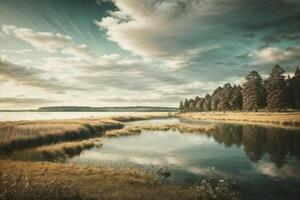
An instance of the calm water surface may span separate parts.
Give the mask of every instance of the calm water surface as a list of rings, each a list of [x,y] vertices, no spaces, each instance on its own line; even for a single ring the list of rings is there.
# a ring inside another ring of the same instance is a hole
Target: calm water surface
[[[297,199],[300,195],[300,130],[294,130],[275,128],[269,128],[251,125],[223,124],[217,124],[217,130],[209,134],[183,134],[176,131],[143,131],[141,135],[128,137],[112,138],[103,138],[103,148],[95,148],[84,151],[78,156],[71,158],[67,162],[77,163],[81,164],[110,165],[123,167],[126,166],[134,166],[152,169],[163,167],[171,171],[170,181],[175,181],[189,183],[193,183],[203,176],[214,176],[222,178],[226,177],[236,183],[244,199]],[[153,120],[134,122],[129,124],[155,124],[178,123],[179,119],[167,119],[163,120]],[[192,122],[195,123],[205,124],[213,122]],[[191,123],[186,120],[181,123]]]
[[[131,116],[145,114],[152,114],[148,112],[0,112],[0,121],[9,121],[30,120],[40,120],[61,119],[74,119],[81,118],[100,117],[114,116],[125,115],[129,115]]]

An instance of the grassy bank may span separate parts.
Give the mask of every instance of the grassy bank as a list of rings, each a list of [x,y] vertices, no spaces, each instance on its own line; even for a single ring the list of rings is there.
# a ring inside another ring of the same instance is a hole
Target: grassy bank
[[[200,112],[196,113],[178,113],[174,114],[174,116],[178,116],[184,118],[198,120],[220,120],[229,121],[244,122],[265,123],[269,123],[276,124],[284,126],[300,126],[300,112],[282,112],[278,113],[258,112],[225,112],[227,113],[219,112]]]
[[[128,136],[135,135],[139,135],[141,133],[141,129],[140,128],[130,127],[125,127],[125,128],[117,130],[106,131],[105,136],[110,137]]]
[[[135,169],[125,169],[121,170],[93,168],[55,163],[31,162],[16,162],[8,160],[1,160],[0,165],[0,170],[2,174],[0,181],[1,189],[0,191],[3,196],[3,190],[7,189],[10,199],[17,199],[16,196],[34,194],[38,197],[44,193],[44,197],[54,194],[52,200],[61,199],[72,199],[67,195],[71,195],[76,199],[127,200],[140,199],[151,200],[155,199],[170,200],[196,200],[200,199],[215,200],[225,200],[230,199],[235,200],[239,199],[239,194],[231,190],[230,186],[222,181],[215,184],[210,184],[206,182],[202,182],[198,185],[192,186],[184,186],[160,183],[154,180],[152,176]],[[12,184],[8,184],[8,173],[18,178],[21,174],[29,178],[23,180],[13,181]],[[46,178],[47,181],[43,190],[39,190],[40,182]],[[26,181],[30,179],[34,184],[25,184],[21,181]],[[24,189],[24,185],[32,186],[32,190]],[[54,183],[60,187],[52,187]],[[66,187],[65,193],[61,188]],[[42,199],[40,198],[27,198],[30,199]],[[22,192],[27,190],[27,193]],[[0,198],[1,200],[6,198]]]
[[[21,151],[17,151],[11,154],[10,157],[14,160],[35,161],[62,161],[69,157],[74,156],[80,154],[83,150],[102,146],[102,141],[98,138],[94,138],[96,139],[89,139],[80,141],[70,142],[63,142],[51,145],[47,145],[35,148],[22,150]]]
[[[208,126],[200,125],[179,124],[164,124],[154,125],[143,124],[139,125],[129,125],[122,129],[107,131],[104,136],[110,137],[131,136],[137,135],[141,134],[141,131],[144,130],[159,131],[163,131],[176,130],[182,133],[207,133],[215,129],[215,125],[206,125]]]
[[[85,139],[101,135],[104,131],[108,130],[119,129],[125,126],[121,123],[116,121],[87,120],[75,121],[67,120],[57,120],[53,121],[30,121],[18,122],[0,123],[0,152],[4,153],[26,148],[48,144],[51,144],[66,141],[72,141],[81,139]]]
[[[86,139],[103,135],[105,131],[120,129],[124,127],[123,122],[152,119],[157,118],[164,118],[169,115],[166,113],[153,113],[150,115],[122,116],[118,116],[101,118],[85,118],[79,119],[57,120],[15,121],[17,122],[0,122],[0,153],[6,153],[21,149],[56,143],[70,141]]]
[[[215,129],[215,126],[211,125],[203,126],[205,125],[198,125],[180,124],[169,124],[153,125],[149,125],[145,124],[143,125],[139,125],[133,126],[133,128],[145,130],[160,131],[177,130],[182,133],[195,133],[208,132]]]

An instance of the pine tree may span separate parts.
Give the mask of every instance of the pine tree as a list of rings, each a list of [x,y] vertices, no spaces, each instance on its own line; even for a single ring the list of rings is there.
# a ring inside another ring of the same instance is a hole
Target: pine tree
[[[234,85],[232,91],[233,89],[231,97],[229,101],[230,106],[231,110],[242,110],[243,103],[242,88],[242,87],[238,85],[239,86]]]
[[[195,110],[195,100],[194,99],[190,99],[189,102],[188,107],[189,105],[189,112],[194,112]]]
[[[184,102],[183,106],[184,104],[184,112],[188,112],[189,110],[188,111],[189,105],[188,106],[189,103],[187,99],[185,99]]]
[[[289,108],[295,108],[295,103],[296,105],[295,101],[294,88],[293,80],[290,76],[289,74],[286,80],[286,89],[287,101],[287,105],[285,105]]]
[[[293,91],[294,101],[295,105],[294,108],[299,109],[300,109],[300,71],[298,66],[297,68],[294,75],[292,79]]]
[[[184,112],[184,106],[182,101],[180,101],[179,110],[179,112],[182,112],[180,113]]]
[[[264,91],[263,87],[262,80],[261,76],[255,71],[251,71],[245,78],[246,80],[243,84],[242,94],[243,96],[243,106],[244,110],[249,111],[256,111],[263,106],[263,95]]]
[[[286,84],[284,74],[283,76],[284,71],[279,65],[275,65],[275,66],[272,70],[270,76],[266,81],[267,99],[267,106],[268,110],[275,111],[279,111],[285,108],[286,106],[286,91],[285,93],[286,88]]]
[[[206,111],[210,111],[211,109],[211,96],[208,94],[206,94],[205,99],[203,105],[203,110]]]
[[[215,89],[211,97],[210,107],[212,111],[217,111],[218,109],[218,105],[220,102],[221,97],[220,99],[220,97],[222,88],[221,87],[217,87],[219,88]]]
[[[230,110],[230,102],[229,104],[232,94],[232,86],[228,83],[227,82],[221,90],[219,94],[219,102],[217,106],[217,108],[219,111],[223,111],[224,112]]]
[[[196,111],[200,112],[204,110],[203,107],[203,106],[205,99],[204,98],[200,98],[196,103]]]

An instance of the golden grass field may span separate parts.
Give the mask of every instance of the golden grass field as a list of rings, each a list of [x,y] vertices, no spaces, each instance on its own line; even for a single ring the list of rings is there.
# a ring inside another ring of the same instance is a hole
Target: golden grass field
[[[280,125],[285,126],[300,126],[300,112],[276,112],[272,113],[266,112],[215,112],[198,112],[196,113],[177,113],[173,114],[173,116],[177,116],[188,119],[199,120],[220,120],[227,121],[246,122],[263,123],[268,124],[268,123]]]
[[[73,198],[76,199],[86,199],[133,200],[137,199],[142,200],[152,200],[156,199],[167,200],[187,200],[210,199],[215,200],[219,199],[228,200],[239,200],[239,194],[231,190],[229,185],[223,182],[217,183],[216,187],[218,191],[208,183],[205,182],[201,183],[197,186],[183,186],[172,184],[166,184],[155,181],[152,176],[136,169],[126,169],[120,170],[104,168],[95,168],[44,162],[29,162],[11,161],[7,160],[4,162],[0,162],[0,170],[2,174],[13,174],[18,177],[18,174],[28,177],[36,183],[42,184],[46,176],[47,181],[53,182],[59,185],[67,186],[68,190],[66,190],[68,193],[75,192],[79,193],[80,198]],[[35,196],[29,196],[33,199],[39,199]],[[49,193],[54,192],[51,187]],[[13,188],[9,188],[13,191],[18,192]],[[24,188],[20,188],[19,190],[24,190]],[[67,196],[64,192],[62,195]],[[16,184],[14,181],[12,185]]]

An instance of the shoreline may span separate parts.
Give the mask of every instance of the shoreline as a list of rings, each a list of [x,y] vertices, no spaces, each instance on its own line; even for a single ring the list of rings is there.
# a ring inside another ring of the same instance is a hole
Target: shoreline
[[[194,112],[190,113],[174,113],[173,116],[175,117],[179,117],[184,119],[195,120],[214,121],[235,122],[249,124],[249,123],[263,125],[277,125],[283,127],[300,127],[300,112],[282,112],[278,113],[258,112],[204,112]]]

